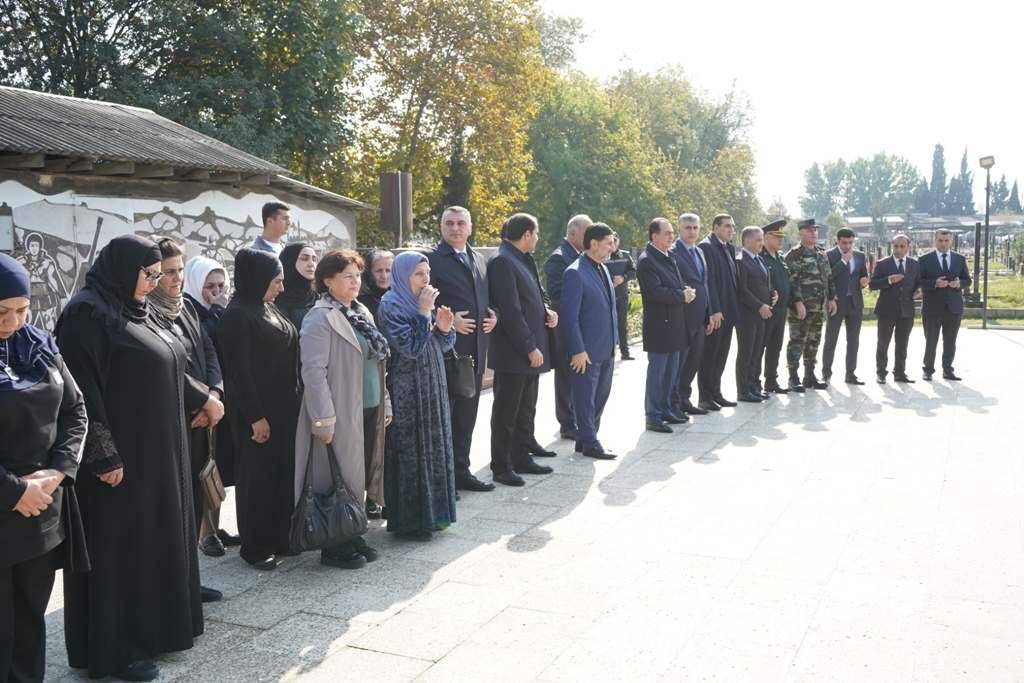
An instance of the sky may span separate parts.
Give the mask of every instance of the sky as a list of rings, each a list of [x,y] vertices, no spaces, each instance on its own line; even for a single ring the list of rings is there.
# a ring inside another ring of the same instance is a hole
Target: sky
[[[587,39],[576,51],[576,68],[593,77],[605,80],[626,66],[650,72],[669,65],[681,65],[692,83],[712,97],[720,97],[734,86],[750,103],[753,122],[747,134],[757,162],[757,193],[764,207],[779,197],[792,217],[800,214],[798,199],[804,188],[804,171],[814,162],[870,156],[881,151],[906,157],[930,180],[934,145],[944,145],[948,177],[957,173],[965,147],[975,178],[975,203],[980,211],[984,204],[984,173],[977,165],[979,157],[994,154],[993,183],[1005,172],[1010,186],[1016,177],[1024,184],[1024,0],[992,0],[976,5],[961,1],[862,0],[839,3],[832,0],[709,0],[704,2],[573,0],[543,0],[545,12],[582,19]]]

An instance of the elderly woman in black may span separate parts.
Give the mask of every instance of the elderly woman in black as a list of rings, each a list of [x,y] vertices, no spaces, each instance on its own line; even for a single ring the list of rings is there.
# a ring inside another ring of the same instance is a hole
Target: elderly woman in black
[[[113,675],[126,680],[152,680],[160,674],[152,659],[162,653],[189,649],[203,629],[188,447],[189,421],[186,417],[186,397],[197,403],[208,397],[188,387],[186,350],[176,337],[153,320],[147,298],[161,276],[161,254],[154,242],[132,234],[114,238],[103,248],[87,274],[84,289],[70,300],[57,325],[57,341],[68,367],[83,392],[90,420],[80,474],[76,483],[89,550],[91,572],[64,576],[66,642],[70,666],[87,669],[91,678]]]
[[[393,252],[381,249],[373,249],[367,255],[365,268],[362,272],[362,288],[358,299],[369,311],[378,325],[377,311],[383,296],[390,287],[391,270],[394,259]]]
[[[234,437],[236,453],[236,507],[241,537],[241,557],[257,569],[272,570],[279,565],[278,555],[289,554],[289,525],[293,507],[292,483],[294,470],[295,434],[299,409],[298,368],[298,333],[292,324],[272,303],[282,290],[283,276],[281,264],[272,253],[242,248],[235,257],[235,292],[218,325],[217,334],[223,357],[225,389],[229,402],[228,416]]]
[[[212,447],[211,431],[224,416],[223,385],[220,366],[212,340],[201,325],[194,307],[183,296],[184,265],[182,250],[172,239],[164,238],[157,241],[162,257],[161,268],[162,276],[148,297],[154,320],[163,328],[173,333],[186,350],[188,381],[186,385],[187,406],[192,407],[202,401],[202,407],[191,410],[191,436],[189,445],[193,494],[193,511],[198,535],[205,513],[199,479],[201,471],[209,460]],[[220,600],[222,595],[220,591],[201,586],[202,601],[209,602]],[[206,543],[215,543],[223,552],[223,545],[213,534],[206,536]]]
[[[301,330],[302,321],[307,312],[312,308],[318,297],[314,289],[314,275],[318,261],[317,252],[306,242],[295,242],[287,245],[281,252],[279,259],[281,263],[284,278],[283,282],[284,290],[274,302],[297,329]]]
[[[30,276],[23,266],[7,255],[0,252],[0,549],[0,669],[0,681],[43,681],[45,661],[45,610],[54,581],[55,568],[88,569],[68,566],[69,553],[57,549],[67,537],[69,546],[75,542],[73,524],[64,521],[78,515],[72,485],[78,472],[87,421],[84,402],[49,333],[27,324],[31,294]],[[76,539],[80,550],[84,539]]]

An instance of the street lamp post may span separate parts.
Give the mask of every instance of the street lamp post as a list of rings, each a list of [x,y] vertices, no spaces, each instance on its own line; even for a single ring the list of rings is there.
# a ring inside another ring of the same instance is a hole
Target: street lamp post
[[[982,307],[982,328],[987,330],[988,306],[989,257],[989,234],[990,212],[990,192],[991,188],[990,175],[990,171],[994,164],[994,156],[981,157],[979,161],[981,167],[986,170],[985,227],[984,235],[985,253],[985,266]]]

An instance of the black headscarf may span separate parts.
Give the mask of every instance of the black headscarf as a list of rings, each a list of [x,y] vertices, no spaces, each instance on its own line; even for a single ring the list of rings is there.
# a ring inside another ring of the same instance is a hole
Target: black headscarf
[[[296,267],[299,255],[304,248],[313,248],[310,244],[303,242],[297,242],[286,245],[280,254],[279,259],[284,274],[284,290],[278,297],[275,303],[281,308],[292,308],[311,307],[316,298],[312,281],[305,279],[298,271]]]
[[[17,391],[31,387],[44,379],[48,370],[48,363],[57,353],[57,348],[49,334],[45,331],[28,324],[26,324],[0,343],[4,349],[0,360],[8,363],[18,380],[13,379],[0,369],[0,392]],[[8,255],[0,252],[0,301],[13,298],[31,299],[30,278],[28,273],[22,265]]]
[[[161,262],[161,254],[157,245],[150,240],[136,235],[122,235],[111,240],[98,254],[86,276],[84,288],[69,301],[64,313],[82,304],[90,305],[96,314],[122,329],[129,322],[142,322],[147,319],[149,311],[148,303],[144,300],[140,302],[134,296],[140,270]]]
[[[271,281],[282,273],[282,266],[277,257],[271,253],[248,248],[243,248],[237,252],[235,257],[233,278],[235,287],[231,303],[237,302],[241,304],[262,306],[264,297]]]
[[[389,253],[389,258],[393,258],[393,254],[378,249],[374,249],[367,255],[366,266],[362,273],[362,292],[371,295],[378,303],[383,296],[389,290],[380,288],[376,283],[372,271],[373,265],[376,260],[382,257],[382,254]]]

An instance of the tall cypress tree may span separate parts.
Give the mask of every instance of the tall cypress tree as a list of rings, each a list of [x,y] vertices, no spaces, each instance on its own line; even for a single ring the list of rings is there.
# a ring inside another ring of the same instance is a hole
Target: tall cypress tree
[[[936,144],[933,154],[933,160],[932,177],[930,189],[932,200],[931,204],[927,210],[933,215],[937,216],[942,214],[946,209],[946,192],[947,192],[945,163],[944,154],[944,147],[940,144]]]
[[[967,152],[965,148],[960,167],[960,173],[950,181],[949,189],[946,195],[946,202],[948,211],[951,215],[962,216],[970,216],[975,214],[975,210],[973,198],[973,175],[969,170]]]
[[[991,211],[994,213],[1002,213],[1006,212],[1008,205],[1008,200],[1010,192],[1007,183],[1005,173],[1000,179],[998,183],[993,184],[991,192]]]
[[[1022,207],[1019,194],[1018,182],[1015,180],[1013,184],[1007,204],[1007,210],[1011,213],[1018,214],[1022,213]]]

